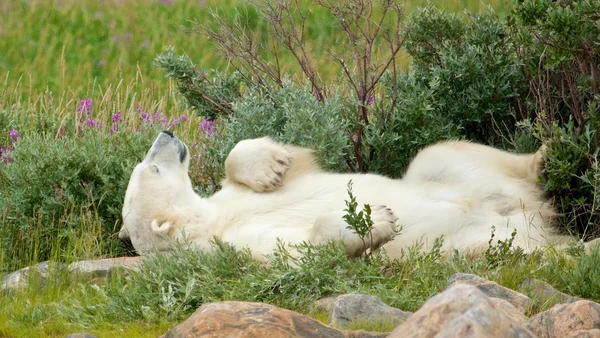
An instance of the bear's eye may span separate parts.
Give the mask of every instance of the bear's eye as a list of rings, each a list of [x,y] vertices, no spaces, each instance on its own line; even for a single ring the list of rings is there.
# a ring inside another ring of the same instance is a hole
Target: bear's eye
[[[154,173],[159,173],[159,169],[156,165],[152,165],[151,167],[150,165],[150,170]]]

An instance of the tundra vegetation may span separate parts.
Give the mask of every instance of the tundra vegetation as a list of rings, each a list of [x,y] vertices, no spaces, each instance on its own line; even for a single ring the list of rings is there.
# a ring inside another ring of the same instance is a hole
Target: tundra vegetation
[[[219,188],[225,156],[238,140],[268,135],[277,140],[315,148],[321,164],[329,170],[378,173],[399,178],[418,149],[442,139],[466,139],[517,152],[532,152],[546,143],[545,169],[540,181],[559,214],[556,224],[558,230],[588,239],[600,236],[599,99],[600,91],[600,2],[588,0],[558,1],[539,0],[491,1],[488,8],[479,1],[461,0],[438,6],[418,0],[314,1],[198,1],[7,1],[0,3],[0,72],[3,84],[0,90],[0,272],[5,273],[46,260],[66,262],[134,254],[129,246],[117,238],[123,198],[130,172],[160,130],[170,129],[191,147],[193,171],[191,177],[198,194],[210,194]],[[71,282],[58,273],[45,287],[32,283],[26,290],[0,293],[0,336],[60,336],[84,329],[99,336],[158,336],[206,302],[221,300],[245,300],[266,302],[326,319],[326,314],[311,312],[310,304],[321,296],[355,291],[378,296],[388,304],[411,312],[444,287],[449,276],[456,272],[474,273],[514,289],[524,277],[537,277],[570,294],[600,301],[600,252],[585,253],[578,244],[565,251],[550,248],[526,255],[509,243],[495,241],[490,227],[490,247],[482,257],[440,254],[439,248],[419,254],[417,242],[401,259],[392,261],[376,250],[367,258],[347,259],[337,242],[318,247],[302,245],[300,258],[290,258],[284,246],[272,256],[267,268],[252,260],[248,252],[215,242],[216,253],[208,255],[175,244],[172,255],[158,255],[144,262],[140,271],[113,278],[103,287]],[[543,303],[530,310],[533,314],[552,305]]]

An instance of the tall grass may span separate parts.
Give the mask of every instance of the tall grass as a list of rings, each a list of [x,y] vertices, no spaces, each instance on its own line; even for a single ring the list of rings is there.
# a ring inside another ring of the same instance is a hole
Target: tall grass
[[[53,0],[49,1],[35,0],[29,1],[7,0],[0,4],[0,73],[5,79],[5,85],[18,95],[30,97],[46,91],[61,96],[65,91],[75,96],[90,96],[90,85],[95,83],[102,88],[115,87],[120,83],[128,84],[135,80],[144,83],[155,95],[168,85],[161,71],[152,65],[153,58],[168,45],[176,46],[178,52],[187,54],[199,65],[205,69],[226,69],[227,65],[222,57],[203,36],[184,32],[180,27],[188,25],[188,20],[208,21],[210,8],[231,17],[238,12],[247,15],[250,26],[259,34],[265,30],[265,22],[259,19],[255,10],[245,2],[237,0],[162,1],[154,0],[143,1],[125,0],[101,1]],[[308,20],[308,37],[312,51],[321,58],[324,47],[334,45],[331,26],[333,21],[325,11],[315,9]],[[475,0],[455,0],[438,3],[436,6],[453,11],[460,12],[464,10],[481,11],[489,4],[501,13],[510,4],[508,0],[479,1]],[[419,6],[427,5],[426,0],[413,0],[406,3],[406,11],[411,12]],[[292,63],[283,60],[282,65],[292,73],[298,70],[289,68]],[[3,106],[11,102],[0,101]]]

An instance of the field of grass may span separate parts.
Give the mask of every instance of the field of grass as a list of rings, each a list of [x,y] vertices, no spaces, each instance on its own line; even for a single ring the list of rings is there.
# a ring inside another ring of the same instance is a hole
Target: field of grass
[[[169,114],[183,113],[185,109],[177,104],[179,98],[174,93],[173,86],[153,63],[154,58],[171,44],[178,54],[186,54],[203,69],[228,69],[226,61],[202,35],[181,30],[182,26],[190,26],[190,19],[205,23],[210,16],[208,11],[215,10],[229,18],[237,12],[247,13],[249,25],[259,33],[264,30],[264,22],[258,18],[255,10],[245,2],[232,0],[168,1],[151,0],[145,1],[115,0],[111,1],[41,0],[22,1],[8,0],[0,3],[0,73],[2,84],[0,91],[0,109],[10,109],[17,125],[26,125],[30,114],[47,114],[59,118],[74,111],[80,99],[86,97],[102,104],[96,106],[100,112],[117,111],[129,113],[139,105],[147,109],[159,107]],[[316,57],[322,60],[324,47],[332,45],[331,18],[324,10],[315,9],[309,18],[308,31],[309,46]],[[437,5],[452,11],[485,10],[488,3],[501,12],[510,4],[508,0],[495,0],[487,2],[467,0],[452,0]],[[296,65],[288,55],[282,62],[283,68],[290,74],[297,73]],[[407,14],[424,4],[424,0],[408,1],[405,7]],[[337,76],[327,69],[320,69],[324,77]]]
[[[250,25],[258,34],[264,30],[264,24],[249,6],[238,0],[201,0],[197,1],[157,0],[140,1],[126,0],[97,1],[57,0],[9,0],[0,2],[0,110],[0,126],[18,129],[22,138],[40,132],[40,119],[59,124],[76,114],[82,99],[92,99],[92,116],[108,126],[117,111],[123,120],[120,126],[126,132],[136,132],[140,127],[139,111],[164,112],[169,119],[185,114],[191,121],[176,131],[185,140],[196,139],[200,120],[182,101],[175,84],[153,65],[154,58],[171,44],[179,54],[185,53],[203,69],[229,70],[225,60],[203,36],[184,31],[180,27],[189,25],[188,20],[207,21],[210,7],[228,16],[247,11]],[[101,337],[156,337],[178,322],[204,301],[219,299],[233,299],[269,302],[308,313],[310,301],[318,296],[338,292],[370,292],[393,306],[413,311],[432,295],[445,288],[446,279],[455,272],[470,272],[495,280],[508,287],[517,288],[521,278],[534,275],[571,294],[600,300],[599,285],[588,282],[600,280],[594,265],[598,260],[598,253],[569,255],[552,251],[532,256],[510,256],[502,262],[491,262],[485,258],[441,257],[435,254],[412,254],[402,261],[387,265],[387,273],[361,261],[348,261],[336,256],[335,251],[326,251],[324,260],[339,261],[340,271],[327,273],[329,265],[304,267],[298,280],[314,280],[317,273],[330,278],[328,284],[307,286],[303,289],[289,279],[292,274],[284,268],[261,269],[244,260],[252,271],[231,280],[212,279],[232,257],[230,252],[207,263],[208,268],[201,268],[189,262],[200,258],[184,253],[180,258],[157,260],[148,264],[148,272],[133,278],[126,287],[120,283],[98,288],[58,280],[54,286],[42,290],[35,286],[21,292],[0,294],[0,337],[37,337],[58,336],[84,330]],[[332,45],[331,20],[326,12],[315,9],[309,19],[308,32],[309,45],[318,65],[324,64],[324,46]],[[82,221],[82,233],[70,248],[58,248],[53,256],[62,261],[97,257],[95,232],[99,225],[92,219]],[[501,13],[510,6],[508,1],[452,0],[436,5],[452,11],[483,11],[488,3]],[[176,289],[173,294],[164,294],[166,285],[179,283],[178,275],[183,269],[189,275],[213,272],[200,281],[206,286],[187,296]],[[282,60],[285,71],[291,74],[299,73],[295,62],[288,56]],[[35,247],[14,243],[21,250],[29,251],[32,263],[37,261]],[[427,3],[421,0],[406,3],[407,14]],[[334,78],[338,74],[327,68],[319,70],[325,78]],[[0,147],[10,144],[10,135],[0,135]],[[164,280],[149,281],[158,271],[163,271]],[[274,280],[279,282],[280,293],[272,293]],[[540,304],[531,313],[547,308],[551,304]],[[322,319],[324,315],[316,313],[312,315]]]

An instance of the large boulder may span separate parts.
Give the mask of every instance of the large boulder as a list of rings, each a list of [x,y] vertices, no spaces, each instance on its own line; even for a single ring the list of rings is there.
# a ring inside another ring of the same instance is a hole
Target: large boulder
[[[473,285],[458,284],[450,287],[446,290],[430,299],[416,312],[388,336],[389,338],[432,337],[475,337],[479,338],[512,337],[526,338],[535,336],[520,323],[512,319],[502,311],[496,307],[489,297]]]
[[[335,329],[307,316],[271,305],[259,303],[228,301],[204,304],[199,308],[185,321],[169,331],[161,337],[168,338],[190,338],[194,337],[233,338],[239,337],[250,338],[276,337],[283,338],[318,337],[327,338],[368,338],[385,337],[388,333],[372,333],[364,331],[342,331]]]
[[[525,295],[500,285],[496,283],[485,279],[473,274],[457,273],[450,277],[447,283],[448,287],[455,285],[462,284],[472,285],[476,287],[486,295],[489,297],[498,298],[506,300],[522,313],[526,313],[527,311],[533,304],[531,299]]]
[[[579,330],[578,336],[586,337],[586,334],[592,334],[591,337],[595,334],[592,330],[600,329],[600,304],[587,300],[581,300],[567,304],[559,304],[546,311],[537,314],[531,318],[527,325],[528,328],[540,338],[563,338],[572,335]]]

